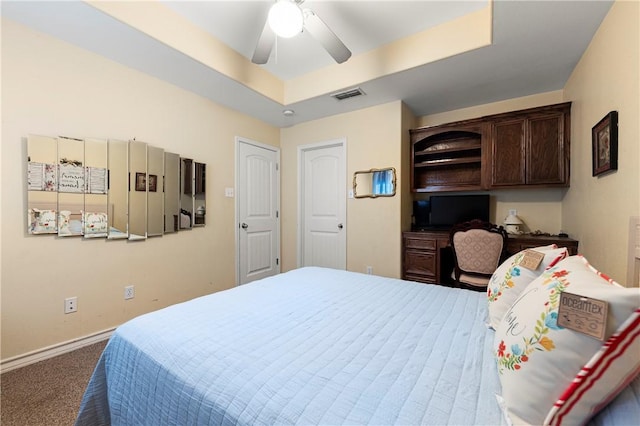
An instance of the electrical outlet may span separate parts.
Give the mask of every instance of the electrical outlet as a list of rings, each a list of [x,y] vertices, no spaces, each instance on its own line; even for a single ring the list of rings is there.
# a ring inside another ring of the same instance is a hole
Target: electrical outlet
[[[367,274],[371,275],[373,272],[373,267],[371,266],[366,266],[366,274]]]
[[[124,299],[126,300],[134,298],[135,294],[134,286],[132,285],[128,286],[127,285],[124,289]]]
[[[508,212],[509,215],[513,216],[517,216],[517,210],[515,209],[509,209]]]
[[[69,297],[71,298],[66,298],[64,302],[64,313],[66,314],[73,313],[77,311],[77,297]]]

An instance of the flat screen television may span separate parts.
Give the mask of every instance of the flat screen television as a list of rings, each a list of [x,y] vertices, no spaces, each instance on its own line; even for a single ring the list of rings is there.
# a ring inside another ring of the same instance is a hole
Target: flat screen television
[[[430,226],[435,227],[450,227],[458,223],[468,221],[474,219],[480,219],[489,222],[490,197],[487,193],[482,195],[470,195],[430,196]]]
[[[487,193],[480,195],[461,195],[431,196],[429,200],[420,200],[414,202],[414,229],[447,229],[458,223],[474,219],[480,219],[489,222],[490,197]]]

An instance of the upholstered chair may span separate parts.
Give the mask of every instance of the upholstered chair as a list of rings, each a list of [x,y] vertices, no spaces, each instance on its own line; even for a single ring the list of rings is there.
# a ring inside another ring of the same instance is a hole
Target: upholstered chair
[[[502,226],[497,226],[489,222],[478,220],[474,220],[455,225],[450,231],[450,243],[453,250],[455,263],[452,277],[456,286],[481,291],[485,291],[492,275],[506,254],[507,234]]]

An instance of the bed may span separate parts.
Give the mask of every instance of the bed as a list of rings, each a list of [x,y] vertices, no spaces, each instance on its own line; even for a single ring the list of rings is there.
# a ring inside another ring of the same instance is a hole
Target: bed
[[[247,425],[302,424],[306,425],[369,424],[497,425],[506,423],[495,396],[501,391],[493,349],[494,331],[487,327],[487,297],[482,293],[310,266],[172,306],[134,319],[117,328],[99,360],[81,403],[76,425]],[[635,379],[590,424],[629,424],[640,417],[640,379]]]

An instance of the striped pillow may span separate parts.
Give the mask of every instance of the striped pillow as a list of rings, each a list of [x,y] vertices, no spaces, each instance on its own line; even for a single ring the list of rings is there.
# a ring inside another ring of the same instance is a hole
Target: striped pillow
[[[580,424],[584,423],[613,398],[640,370],[640,322],[638,315],[640,308],[640,288],[623,288],[595,269],[581,256],[571,256],[545,271],[526,288],[507,312],[496,329],[494,346],[502,390],[503,407],[512,424]],[[608,306],[604,343],[593,337],[560,326],[557,321],[560,295],[563,291],[607,302]]]
[[[602,347],[581,370],[556,402],[545,420],[544,425],[576,424],[583,422],[586,414],[588,418],[593,416],[605,406],[640,373],[640,309],[638,309]]]

